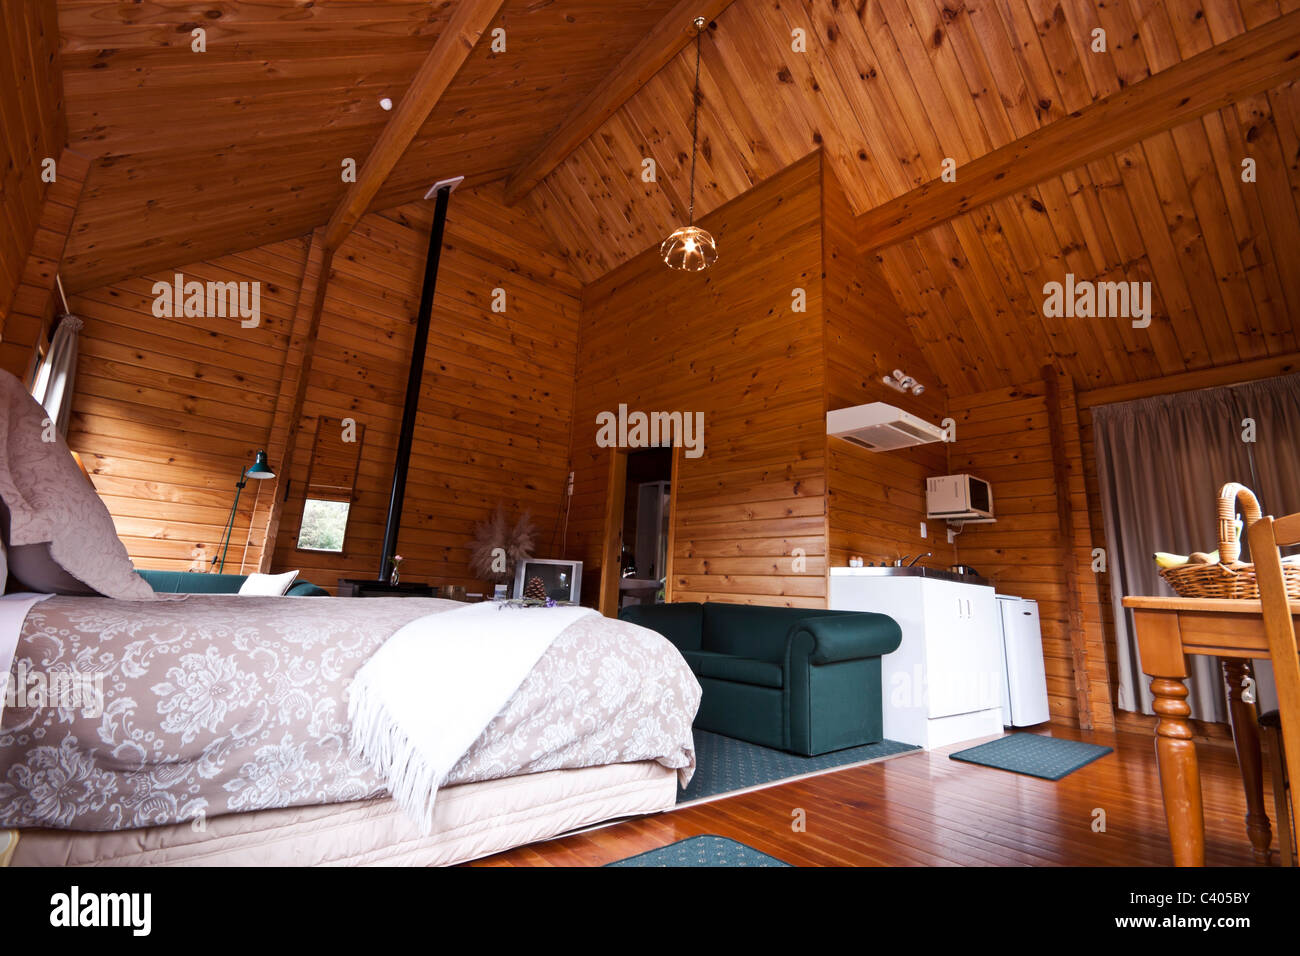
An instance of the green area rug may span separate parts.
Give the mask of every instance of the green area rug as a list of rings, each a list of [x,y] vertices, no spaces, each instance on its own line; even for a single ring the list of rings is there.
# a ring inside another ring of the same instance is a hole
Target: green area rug
[[[921,749],[915,746],[888,740],[813,757],[796,755],[696,729],[694,733],[697,767],[688,787],[678,793],[677,803],[680,804],[842,766],[879,760]]]
[[[950,754],[951,759],[1056,781],[1084,766],[1112,752],[1113,748],[1078,741],[1025,733],[1017,733],[983,744]]]
[[[700,835],[605,865],[611,867],[789,867],[790,864],[736,841],[723,837],[711,835]]]

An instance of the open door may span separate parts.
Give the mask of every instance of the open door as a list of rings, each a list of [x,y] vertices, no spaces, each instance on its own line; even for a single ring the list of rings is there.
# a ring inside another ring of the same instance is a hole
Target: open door
[[[677,534],[676,534],[678,510],[678,495],[681,472],[682,444],[674,444],[671,453],[671,478],[669,502],[669,520],[667,538],[667,548],[665,572],[665,603],[671,603],[674,599],[674,588],[673,571]]]
[[[601,614],[608,617],[617,617],[619,604],[619,584],[621,573],[625,492],[627,467],[627,451],[620,449],[611,449],[602,553],[601,576],[598,609]]]

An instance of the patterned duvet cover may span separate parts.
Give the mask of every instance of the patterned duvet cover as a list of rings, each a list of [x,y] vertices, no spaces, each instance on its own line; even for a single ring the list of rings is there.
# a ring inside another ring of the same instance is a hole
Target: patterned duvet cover
[[[229,595],[191,595],[180,601],[135,602],[57,596],[35,606],[26,617],[11,674],[10,700],[0,719],[0,827],[112,830],[195,821],[233,812],[346,802],[384,794],[383,781],[350,752],[346,692],[352,677],[384,641],[409,621],[464,606],[455,602],[427,599],[258,598]],[[449,774],[444,786],[549,770],[651,760],[678,771],[683,786],[695,768],[691,727],[700,699],[700,687],[676,649],[660,635],[635,625],[591,615],[563,630],[508,703]],[[71,687],[80,690],[76,699],[50,692]]]

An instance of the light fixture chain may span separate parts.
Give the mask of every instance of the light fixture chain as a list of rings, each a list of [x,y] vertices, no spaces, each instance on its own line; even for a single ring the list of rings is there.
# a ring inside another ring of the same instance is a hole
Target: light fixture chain
[[[696,157],[698,150],[698,129],[700,94],[700,69],[702,28],[697,28],[697,57],[695,75],[695,83],[693,97],[694,113],[692,139],[692,155],[690,181],[688,221],[690,225],[694,225],[694,195],[696,168]]]

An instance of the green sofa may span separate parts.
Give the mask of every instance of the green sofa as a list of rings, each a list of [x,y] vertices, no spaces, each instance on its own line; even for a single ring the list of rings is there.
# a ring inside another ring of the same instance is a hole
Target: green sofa
[[[621,619],[659,632],[677,647],[704,689],[695,727],[766,746],[810,756],[882,740],[881,656],[895,650],[901,642],[900,626],[883,614],[712,603],[630,605],[619,613]]]
[[[146,580],[156,593],[237,593],[247,576],[236,574],[216,574],[136,569],[136,573]],[[295,580],[285,596],[329,596],[327,591],[305,580]]]

